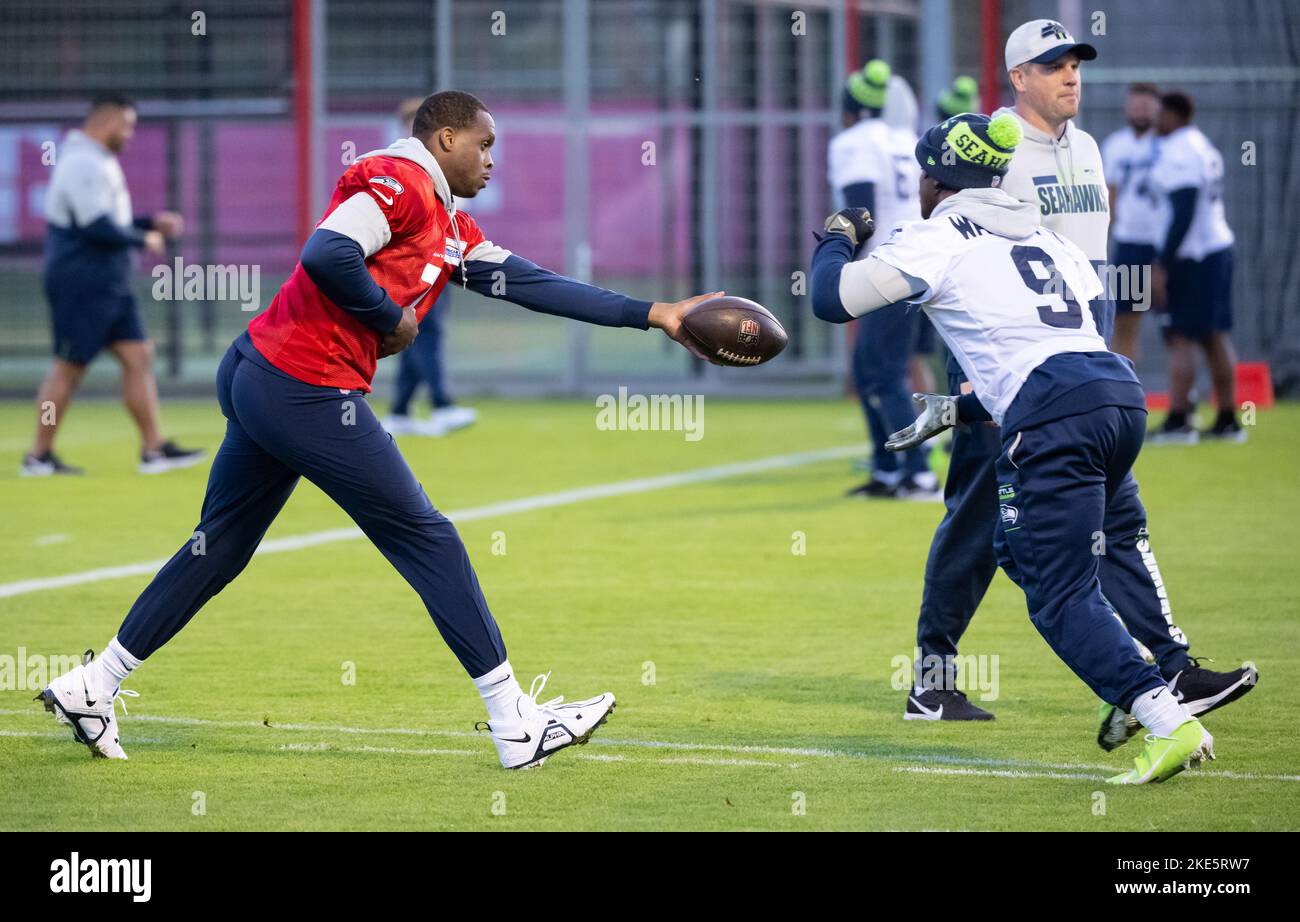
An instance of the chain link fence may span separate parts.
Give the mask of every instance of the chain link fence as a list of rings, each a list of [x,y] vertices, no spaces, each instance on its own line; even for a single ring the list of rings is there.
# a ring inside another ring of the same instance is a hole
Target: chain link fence
[[[459,393],[584,393],[618,383],[756,393],[837,393],[846,367],[843,334],[810,317],[803,275],[815,229],[831,205],[824,164],[846,62],[881,54],[919,91],[923,119],[933,106],[920,86],[938,74],[979,73],[980,3],[938,0],[781,2],[765,0],[213,0],[200,10],[169,0],[65,0],[57,5],[0,6],[0,392],[29,396],[47,366],[50,334],[40,281],[44,187],[59,138],[80,121],[88,97],[98,90],[122,90],[138,99],[141,125],[123,161],[137,212],[173,207],[185,213],[189,227],[165,263],[257,265],[263,308],[298,257],[298,170],[295,139],[295,15],[311,15],[318,121],[310,191],[316,216],[349,159],[398,135],[398,103],[447,86],[474,91],[488,102],[500,127],[495,182],[467,206],[494,241],[551,268],[640,296],[664,300],[720,287],[767,304],[792,334],[781,361],[741,372],[700,365],[660,339],[559,321],[461,291],[453,294],[448,326],[450,375]],[[1078,1],[1001,0],[1001,37],[1025,19],[1055,15],[1102,52],[1086,69],[1082,125],[1100,139],[1121,125],[1124,87],[1136,79],[1187,90],[1199,104],[1197,122],[1225,154],[1227,215],[1236,235],[1236,340],[1244,359],[1268,358],[1280,389],[1300,390],[1300,271],[1295,264],[1300,171],[1297,9],[1292,0],[1113,3],[1092,9]],[[156,299],[148,261],[136,276],[140,304],[159,349],[163,388],[208,390],[216,360],[251,316],[237,301]],[[1154,324],[1148,324],[1143,376],[1158,383],[1164,371]],[[112,360],[100,360],[87,381],[92,390],[116,385]],[[924,46],[944,34],[938,69]],[[1254,164],[1242,162],[1245,143],[1253,144]]]
[[[331,0],[313,5],[319,122],[312,194],[318,210],[351,159],[398,136],[398,103],[449,86],[476,92],[490,105],[500,129],[494,183],[466,206],[496,242],[553,269],[649,299],[672,299],[719,288],[765,303],[791,331],[791,346],[780,362],[741,373],[699,364],[666,340],[556,320],[462,291],[453,292],[448,327],[450,373],[458,393],[511,392],[579,393],[619,383],[758,393],[836,393],[845,367],[843,336],[810,316],[804,274],[815,228],[830,206],[824,162],[844,67],[844,4],[696,0],[533,0]],[[46,153],[80,118],[93,91],[119,89],[137,98],[141,127],[122,160],[137,212],[177,207],[189,226],[163,263],[257,265],[262,308],[268,303],[297,256],[293,1],[204,3],[201,24],[193,7],[160,0],[74,1],[55,8],[4,6],[0,18],[0,232],[0,388],[11,395],[31,393],[49,358],[49,327],[40,278]],[[224,347],[252,317],[235,301],[177,301],[155,298],[148,259],[136,277],[140,304],[160,352],[159,372],[164,389],[206,389]],[[885,18],[904,24],[887,30],[901,53],[915,61],[915,5],[894,3],[860,11],[865,45]],[[116,370],[108,359],[92,368],[87,387],[111,388]]]

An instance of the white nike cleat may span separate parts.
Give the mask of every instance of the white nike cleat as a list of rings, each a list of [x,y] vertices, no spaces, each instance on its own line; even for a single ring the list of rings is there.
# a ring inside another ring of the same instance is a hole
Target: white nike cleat
[[[615,707],[615,696],[608,692],[584,701],[565,703],[562,695],[539,705],[536,700],[549,678],[550,672],[535,677],[528,695],[519,695],[515,707],[520,719],[509,724],[480,722],[475,725],[476,730],[490,730],[503,767],[510,769],[523,769],[539,766],[551,755],[564,748],[587,743],[594,731],[605,722]]]
[[[119,696],[138,697],[138,692],[117,687],[109,694],[98,688],[91,688],[87,680],[87,666],[93,658],[93,651],[87,650],[82,664],[52,680],[34,700],[43,701],[46,710],[53,713],[57,722],[71,726],[74,738],[90,748],[92,756],[124,760],[128,758],[120,743],[114,705]]]
[[[435,409],[431,414],[430,423],[437,428],[439,434],[446,434],[472,425],[477,421],[478,411],[472,408],[453,405]]]
[[[381,426],[392,436],[417,435],[427,435],[432,433],[422,430],[422,421],[406,415],[390,415],[381,419]]]

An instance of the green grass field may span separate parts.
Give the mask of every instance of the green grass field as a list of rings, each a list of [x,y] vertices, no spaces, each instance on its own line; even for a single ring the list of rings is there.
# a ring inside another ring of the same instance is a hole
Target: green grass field
[[[459,525],[522,679],[553,669],[545,697],[615,691],[620,707],[589,746],[562,752],[537,771],[502,771],[489,738],[471,731],[483,714],[476,694],[414,594],[364,539],[263,555],[127,682],[140,693],[120,725],[129,763],[96,761],[39,707],[11,665],[0,703],[0,829],[1051,829],[1055,830],[1294,829],[1300,826],[1300,681],[1293,577],[1300,406],[1263,412],[1247,446],[1149,447],[1138,466],[1161,568],[1194,653],[1214,657],[1220,669],[1250,658],[1262,680],[1249,697],[1207,717],[1220,760],[1159,787],[1107,789],[1101,779],[1126,766],[1137,745],[1106,755],[1094,743],[1095,702],[1031,628],[1020,592],[1000,574],[964,642],[963,653],[999,658],[994,724],[905,724],[894,659],[911,659],[923,563],[940,505],[847,502],[840,495],[856,480],[848,456],[523,512],[480,513]],[[598,432],[591,401],[481,402],[482,424],[442,440],[403,440],[403,448],[437,506],[450,513],[545,493],[860,443],[860,415],[849,402],[708,402],[704,439],[691,443],[675,432]],[[135,475],[133,429],[116,403],[76,405],[60,446],[68,460],[91,468],[87,478],[32,481],[15,476],[32,425],[27,405],[0,406],[0,584],[167,558],[197,523],[207,466],[154,478]],[[0,597],[0,655],[16,658],[100,651],[149,577],[132,575]],[[301,484],[268,537],[283,538],[347,526],[347,518],[310,484]],[[223,426],[214,402],[168,404],[168,433],[216,450]]]

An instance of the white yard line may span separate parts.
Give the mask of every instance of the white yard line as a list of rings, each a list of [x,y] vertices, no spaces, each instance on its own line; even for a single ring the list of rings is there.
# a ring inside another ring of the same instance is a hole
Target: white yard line
[[[812,451],[786,454],[656,476],[595,485],[500,502],[446,513],[456,524],[608,498],[642,493],[858,456],[866,450],[864,443]],[[0,584],[0,599],[132,576],[154,575],[170,558],[159,559]],[[354,526],[266,540],[256,550],[257,555],[300,550],[326,544],[363,538],[362,532]]]
[[[394,755],[427,756],[446,755],[483,757],[486,752],[479,750],[436,749],[415,749],[394,747],[350,746],[337,746],[327,743],[308,744],[281,744],[276,751],[307,753],[368,753]],[[776,762],[730,758],[676,757],[652,759],[633,759],[623,755],[610,755],[580,752],[566,754],[566,758],[576,758],[587,761],[633,763],[680,764],[739,767],[784,768],[795,768],[795,764],[788,765]]]
[[[596,736],[590,742],[594,746],[721,754],[729,757],[698,764],[740,765],[758,761],[735,758],[746,755],[775,756],[798,756],[821,759],[850,759],[865,762],[901,762],[914,764],[898,767],[893,771],[1014,778],[1043,777],[1096,780],[1112,776],[1130,766],[1127,759],[1116,764],[1060,763],[950,756],[939,754],[919,753],[914,750],[868,752],[813,748],[664,741]],[[483,740],[482,749],[414,749],[335,746],[331,743],[283,744],[279,748],[286,751],[388,752],[414,754],[490,755],[485,733],[417,728],[383,728],[317,724],[216,720],[187,716],[132,715],[119,718],[120,724],[144,723],[236,729],[268,729],[275,731],[381,736],[407,736]],[[1300,782],[1300,775],[1248,773],[1201,768],[1182,773],[1181,777],[1237,781]],[[0,716],[40,716],[39,708],[28,710],[0,709]],[[603,761],[626,761],[626,756],[587,753],[586,757]],[[695,757],[677,756],[658,761],[693,764]],[[22,731],[0,731],[0,736],[27,735]],[[780,762],[761,762],[774,767],[784,767]]]

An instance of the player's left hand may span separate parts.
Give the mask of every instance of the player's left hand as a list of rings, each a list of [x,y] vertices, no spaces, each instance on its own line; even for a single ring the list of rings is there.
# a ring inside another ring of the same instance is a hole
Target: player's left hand
[[[873,235],[875,227],[873,217],[868,209],[849,206],[828,217],[824,225],[825,234],[839,234],[848,238],[855,249],[862,246]],[[819,241],[824,237],[817,236]]]
[[[930,438],[956,425],[958,421],[956,398],[946,395],[917,393],[912,395],[914,402],[922,405],[922,411],[915,421],[908,427],[892,434],[885,442],[886,449],[895,452],[905,451],[917,447]]]
[[[656,302],[652,305],[648,318],[649,325],[663,330],[667,336],[680,344],[698,358],[717,364],[722,364],[703,352],[691,339],[682,326],[682,317],[701,302],[724,295],[723,290],[697,296],[676,302]]]
[[[413,307],[408,307],[403,310],[403,316],[397,327],[391,332],[382,336],[378,357],[382,359],[402,351],[412,343],[418,334],[418,321]]]

